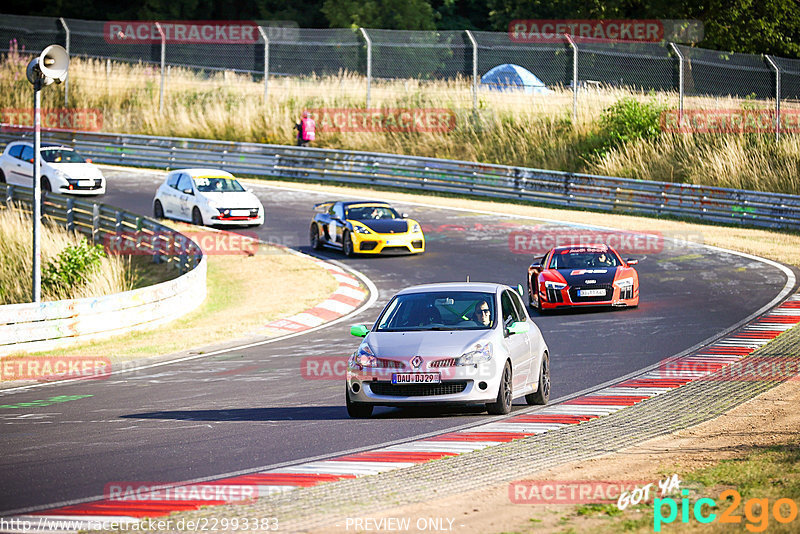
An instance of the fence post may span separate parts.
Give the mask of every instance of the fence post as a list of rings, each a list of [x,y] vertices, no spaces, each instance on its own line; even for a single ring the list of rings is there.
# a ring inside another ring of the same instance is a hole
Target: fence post
[[[68,56],[70,52],[70,31],[63,17],[60,17],[59,20],[61,24],[65,31],[66,36],[65,39],[65,49]],[[64,107],[68,107],[69,78],[68,75],[64,81]]]
[[[163,102],[165,79],[165,49],[166,43],[165,34],[159,22],[156,22],[155,25],[160,35],[161,39],[161,54],[160,58],[161,72],[161,82],[160,86],[159,107],[159,114],[163,114]]]
[[[683,123],[684,99],[684,57],[677,46],[673,42],[669,42],[672,49],[678,57],[679,61],[679,118],[678,122],[679,126]]]
[[[780,70],[778,66],[770,56],[766,55],[765,57],[768,62],[775,72],[776,78],[776,115],[775,134],[776,142],[778,142],[780,137],[780,131],[781,115],[780,106],[781,84]]]
[[[100,205],[96,203],[93,203],[92,228],[92,243],[97,245],[100,228]]]
[[[577,109],[578,87],[578,50],[577,46],[569,34],[564,34],[565,37],[573,50],[573,78],[572,82],[573,86],[573,125],[577,128]]]
[[[67,199],[67,205],[66,220],[67,230],[71,232],[74,231],[74,207],[75,199],[71,197]]]
[[[11,205],[13,201],[14,197],[14,186],[12,185],[6,185],[6,192],[5,203],[7,207]]]
[[[268,96],[269,65],[269,40],[265,32],[261,26],[258,26],[259,33],[264,41],[264,103],[266,104]]]
[[[366,108],[370,108],[371,98],[371,89],[372,67],[372,42],[365,29],[363,28],[359,28],[366,42],[367,46],[367,79],[366,102]]]
[[[472,85],[473,107],[473,114],[476,120],[477,118],[478,109],[477,102],[477,91],[478,59],[478,48],[476,40],[470,30],[465,30],[465,32],[472,44],[473,50],[473,56],[472,73],[473,81]]]

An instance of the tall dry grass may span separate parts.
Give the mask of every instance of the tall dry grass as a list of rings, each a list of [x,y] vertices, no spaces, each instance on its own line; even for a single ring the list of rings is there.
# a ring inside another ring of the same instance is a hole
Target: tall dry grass
[[[786,134],[777,145],[770,135],[705,134],[701,135],[663,133],[653,140],[635,140],[599,155],[591,151],[589,140],[599,132],[598,121],[605,109],[626,97],[674,109],[678,106],[677,93],[647,93],[633,89],[602,87],[581,89],[577,121],[572,122],[572,91],[559,87],[550,96],[478,91],[479,118],[474,121],[470,79],[431,82],[416,80],[372,81],[371,108],[449,108],[458,117],[454,131],[409,133],[391,132],[320,133],[313,146],[438,157],[647,179],[793,193],[800,193],[800,149],[797,134]],[[160,73],[155,66],[75,58],[70,65],[69,107],[101,109],[105,131],[285,144],[294,143],[293,125],[305,108],[365,108],[366,80],[362,76],[349,73],[323,77],[271,77],[268,100],[265,104],[263,83],[249,76],[230,72],[203,73],[181,68],[168,69],[163,113],[158,113]],[[0,65],[0,108],[29,107],[30,87],[24,76],[25,59],[10,54]],[[754,102],[731,98],[687,97],[686,109],[735,109],[772,106],[769,102]],[[60,107],[63,103],[63,87],[51,86],[42,92],[45,106]],[[800,103],[785,103],[783,108],[800,111]]]
[[[31,302],[32,286],[32,221],[30,215],[20,209],[0,209],[0,305],[27,302]],[[51,301],[72,298],[94,297],[122,292],[134,288],[135,281],[128,257],[121,256],[110,256],[102,259],[98,268],[90,272],[80,286],[68,289],[57,289],[49,290],[43,286],[42,300]],[[78,244],[84,237],[67,231],[55,225],[46,223],[42,227],[40,247],[41,247],[41,266],[45,265],[67,247]]]

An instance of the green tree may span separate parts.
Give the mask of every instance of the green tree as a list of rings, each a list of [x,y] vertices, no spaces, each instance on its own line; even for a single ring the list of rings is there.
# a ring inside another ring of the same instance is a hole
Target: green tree
[[[433,9],[427,0],[324,0],[322,11],[330,22],[330,27],[355,28],[359,27],[372,28],[413,30],[432,30],[436,29]]]

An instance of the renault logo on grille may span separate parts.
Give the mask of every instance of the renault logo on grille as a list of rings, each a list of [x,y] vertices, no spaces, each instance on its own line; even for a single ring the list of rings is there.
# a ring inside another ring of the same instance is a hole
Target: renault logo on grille
[[[418,355],[411,359],[410,363],[414,369],[419,369],[423,361],[423,359]]]

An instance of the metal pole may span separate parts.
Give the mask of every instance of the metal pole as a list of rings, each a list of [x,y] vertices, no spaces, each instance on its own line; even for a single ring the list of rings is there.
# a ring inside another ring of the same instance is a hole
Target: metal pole
[[[156,22],[155,25],[160,34],[161,40],[161,82],[160,86],[159,107],[159,114],[163,113],[163,102],[165,79],[165,48],[166,42],[165,35],[163,31],[159,22]]]
[[[684,57],[677,46],[672,42],[668,43],[679,59],[679,118],[678,122],[679,126],[683,124],[684,98]]]
[[[780,108],[781,81],[780,70],[778,66],[769,55],[764,56],[771,66],[775,71],[776,79],[776,121],[775,130],[776,142],[779,141],[780,135],[781,112]]]
[[[573,50],[573,120],[573,124],[577,127],[577,109],[578,87],[578,48],[572,38],[569,34],[563,34],[569,43]]]
[[[66,34],[65,43],[65,49],[68,56],[70,52],[70,31],[63,17],[60,17],[59,19],[64,29]],[[67,107],[68,105],[69,79],[68,76],[64,81],[64,106]]]
[[[40,92],[42,85],[42,80],[37,80],[34,84],[34,151],[33,196],[33,242],[32,297],[32,301],[36,303],[41,301],[41,261],[40,238],[41,200],[41,157],[40,153],[41,141]]]
[[[265,32],[261,26],[258,26],[259,33],[264,41],[264,103],[266,104],[268,96],[269,63],[269,40]]]
[[[473,81],[472,85],[473,107],[473,114],[477,119],[478,108],[477,103],[477,86],[478,64],[478,48],[476,40],[470,30],[465,30],[466,34],[472,43],[473,51],[473,58],[472,73]]]
[[[370,108],[371,96],[371,88],[372,66],[372,42],[365,29],[363,28],[359,28],[367,44],[367,81],[366,104],[366,108]]]

